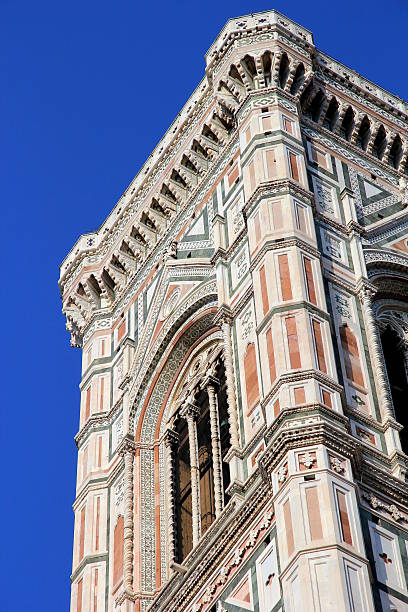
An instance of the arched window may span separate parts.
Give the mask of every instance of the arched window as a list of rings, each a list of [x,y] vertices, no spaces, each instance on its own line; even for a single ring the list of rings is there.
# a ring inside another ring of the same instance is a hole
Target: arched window
[[[289,62],[288,57],[285,52],[281,58],[279,69],[279,87],[283,89],[284,89],[285,86],[289,76]]]
[[[387,143],[385,130],[382,124],[379,128],[373,144],[372,150],[372,154],[381,160],[383,156],[385,149]]]
[[[313,121],[317,122],[319,119],[322,108],[323,103],[325,99],[325,95],[323,91],[320,89],[319,90],[316,94],[311,104],[308,112],[313,120]]]
[[[356,144],[361,147],[365,151],[367,148],[368,144],[371,134],[371,125],[369,119],[365,115],[360,125]]]
[[[344,115],[340,131],[341,136],[348,141],[350,140],[354,125],[354,114],[353,110],[350,105]]]
[[[389,161],[394,168],[398,169],[402,156],[403,152],[401,139],[399,135],[396,135],[390,150],[389,157]]]
[[[401,446],[404,452],[408,454],[408,379],[407,358],[400,337],[397,332],[388,325],[381,333],[381,340],[383,351],[394,407],[396,420],[405,427],[400,433]]]
[[[291,87],[290,92],[293,96],[294,95],[299,91],[303,84],[305,79],[305,69],[303,63],[300,63],[297,67]]]
[[[174,543],[174,561],[182,562],[219,515],[229,498],[226,490],[230,482],[229,465],[224,459],[230,447],[225,370],[220,347],[212,345],[196,355],[186,369],[186,373],[179,384],[175,397],[176,408],[171,418],[172,422],[173,441],[171,473],[167,475],[172,489],[174,517],[169,517],[174,523],[171,527]]]
[[[339,111],[339,105],[336,98],[333,96],[329,104],[324,120],[323,125],[332,132],[334,128],[338,119]]]
[[[257,75],[257,72],[255,62],[253,57],[249,55],[246,55],[241,61],[241,65],[242,65],[245,71],[246,75],[247,78],[250,83],[251,87],[254,87],[254,80]]]
[[[262,56],[262,65],[264,76],[265,86],[268,87],[271,85],[271,81],[272,59],[272,54],[270,51],[266,51]]]

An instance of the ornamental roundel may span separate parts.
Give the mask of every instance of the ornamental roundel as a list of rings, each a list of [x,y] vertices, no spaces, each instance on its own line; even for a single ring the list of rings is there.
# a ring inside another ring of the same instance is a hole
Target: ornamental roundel
[[[181,287],[177,285],[171,292],[164,304],[162,310],[162,314],[161,319],[164,320],[170,316],[174,311],[180,299],[181,293]]]

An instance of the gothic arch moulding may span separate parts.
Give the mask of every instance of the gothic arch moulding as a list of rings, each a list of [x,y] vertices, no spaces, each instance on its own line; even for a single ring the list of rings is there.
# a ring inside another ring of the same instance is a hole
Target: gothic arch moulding
[[[213,319],[217,304],[216,282],[212,280],[205,283],[202,283],[174,308],[162,323],[160,330],[151,342],[143,347],[143,354],[141,364],[136,359],[128,373],[131,380],[131,388],[129,393],[130,419],[130,431],[136,432],[144,420],[141,416],[146,412],[146,398],[151,394],[156,382],[155,372],[162,372],[170,353],[178,346],[178,341],[185,351],[184,342],[192,343],[196,340],[187,340],[202,332],[203,328],[207,329],[213,325]],[[189,334],[184,338],[184,333],[189,329]],[[178,350],[174,356],[178,355]]]
[[[215,283],[210,282],[199,286],[167,319],[146,359],[144,366],[144,376],[141,380],[131,405],[131,425],[134,429],[138,452],[135,499],[136,503],[135,529],[136,545],[138,540],[141,557],[139,567],[141,588],[146,591],[153,591],[158,588],[166,578],[168,573],[167,561],[168,555],[166,508],[165,457],[165,447],[162,434],[167,419],[166,410],[169,406],[172,391],[183,374],[186,361],[190,359],[196,347],[207,338],[221,338],[221,333],[214,325],[217,304],[215,290]]]

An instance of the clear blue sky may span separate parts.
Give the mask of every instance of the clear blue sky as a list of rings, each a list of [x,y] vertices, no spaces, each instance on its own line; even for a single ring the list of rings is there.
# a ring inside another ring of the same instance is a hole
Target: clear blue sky
[[[3,382],[1,447],[3,463],[2,480],[1,592],[0,605],[2,612],[61,612],[69,609],[74,487],[76,472],[76,450],[73,438],[78,426],[79,402],[80,351],[69,348],[57,285],[58,266],[79,235],[99,226],[204,74],[204,54],[228,18],[274,7],[314,32],[317,47],[403,98],[408,99],[407,50],[408,6],[406,0],[371,1],[366,0],[266,2],[215,1],[137,2],[93,0],[78,2],[0,0],[0,52],[1,88],[0,101],[1,193],[3,266],[2,271]]]

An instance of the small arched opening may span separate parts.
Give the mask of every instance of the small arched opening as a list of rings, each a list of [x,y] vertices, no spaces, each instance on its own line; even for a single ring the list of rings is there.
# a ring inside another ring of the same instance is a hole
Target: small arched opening
[[[279,87],[283,89],[284,89],[285,86],[289,76],[290,66],[288,58],[288,57],[285,52],[282,56],[279,67]]]
[[[305,69],[303,63],[300,63],[297,67],[291,87],[290,92],[293,95],[297,94],[298,90],[299,91],[303,84],[305,79]]]
[[[349,141],[354,127],[354,114],[353,110],[351,106],[349,106],[343,118],[342,124],[341,126],[340,133],[342,137]]]
[[[371,134],[371,125],[369,119],[365,115],[360,125],[356,144],[361,147],[366,152],[370,138]]]

